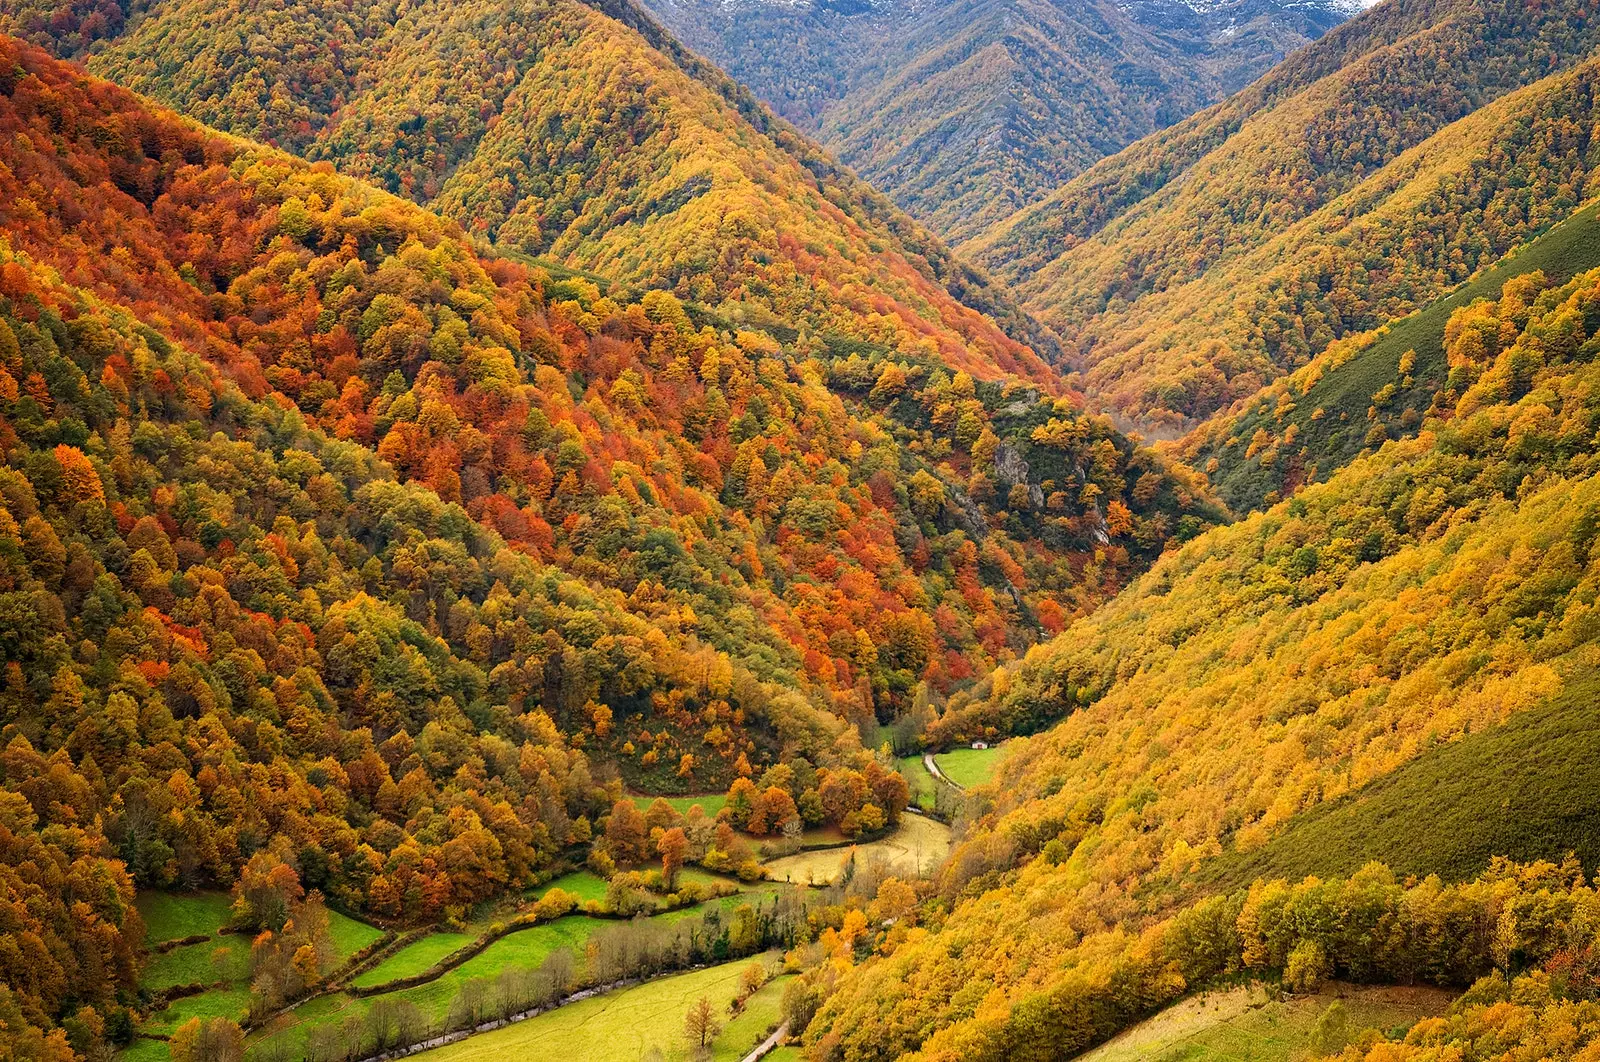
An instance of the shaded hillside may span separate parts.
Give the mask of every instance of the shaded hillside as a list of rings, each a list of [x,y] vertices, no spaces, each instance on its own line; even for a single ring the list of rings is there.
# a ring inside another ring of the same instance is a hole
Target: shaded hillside
[[[1377,327],[1436,297],[1582,203],[1591,168],[1585,112],[1593,67],[1564,74],[1600,43],[1600,28],[1583,2],[1541,8],[1493,0],[1406,0],[1380,6],[1325,37],[1234,98],[1108,160],[986,237],[978,258],[1019,284],[1026,301],[1069,340],[1097,398],[1168,432],[1205,417],[1309,359],[1341,336]]]
[[[1600,206],[1592,206],[1574,214],[1468,283],[1420,311],[1373,332],[1334,343],[1311,363],[1201,427],[1171,449],[1179,458],[1204,471],[1225,502],[1238,513],[1276,502],[1308,482],[1327,478],[1365,450],[1421,429],[1436,401],[1451,402],[1446,346],[1457,313],[1480,299],[1498,300],[1509,279],[1536,272],[1555,282],[1600,265]]]
[[[755,3],[730,5],[711,0],[658,0],[651,8],[672,30],[822,142],[896,202],[957,244],[1043,196],[1099,159],[1243,86],[1290,52],[1342,21],[1347,11],[1334,4],[1283,5],[1259,1],[1191,7],[1179,2],[1065,4],[1047,0],[943,0],[937,3]]]
[[[1574,853],[1586,869],[1600,866],[1595,827],[1600,818],[1600,688],[1592,678],[1577,678],[1549,703],[1514,715],[1503,724],[1423,752],[1417,759],[1353,792],[1308,810],[1260,848],[1231,852],[1204,865],[1198,877],[1205,887],[1242,887],[1259,878],[1349,875],[1376,859],[1402,875],[1465,880],[1486,870],[1496,856],[1529,861]]]

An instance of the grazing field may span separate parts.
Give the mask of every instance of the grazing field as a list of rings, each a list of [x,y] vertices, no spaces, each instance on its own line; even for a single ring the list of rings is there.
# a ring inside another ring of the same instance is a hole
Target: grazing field
[[[251,939],[239,933],[215,937],[207,942],[180,946],[166,952],[153,955],[143,973],[141,984],[152,991],[161,991],[177,986],[199,983],[209,984],[221,981],[233,982],[242,981],[249,976]]]
[[[695,865],[683,866],[679,873],[679,885],[690,882],[706,887],[732,884],[742,889],[749,889],[748,885],[740,882],[732,876],[715,874]]]
[[[365,1017],[371,1001],[353,997],[346,993],[340,992],[317,997],[279,1016],[262,1028],[253,1031],[247,1039],[247,1057],[253,1059],[281,1057],[304,1058],[305,1035],[314,1026],[339,1021],[348,1016]]]
[[[541,897],[553,889],[558,888],[582,902],[590,900],[604,901],[607,891],[607,881],[586,869],[565,874],[533,890],[534,895]]]
[[[373,943],[383,936],[383,931],[374,926],[364,923],[335,911],[329,910],[329,929],[337,959],[341,962]]]
[[[880,840],[848,847],[802,852],[770,861],[764,865],[770,879],[801,884],[826,884],[834,881],[852,857],[860,864],[878,857],[889,859],[894,873],[906,877],[920,877],[932,872],[949,852],[950,832],[948,826],[923,816],[908,814],[903,816],[898,831]]]
[[[929,812],[935,808],[935,791],[936,781],[927,768],[920,755],[915,755],[902,758],[897,761],[897,768],[907,782],[910,790],[912,805]]]
[[[707,817],[715,817],[726,804],[726,794],[706,794],[689,796],[664,796],[665,801],[681,814],[687,814],[691,807],[698,804]],[[646,810],[658,797],[652,796],[632,795],[632,799],[641,810]]]
[[[764,1040],[781,1020],[781,1003],[783,993],[792,975],[772,979],[747,1000],[745,1007],[738,1016],[728,1021],[713,1045],[713,1062],[738,1062],[752,1049]],[[742,969],[748,962],[738,964]]]
[[[552,952],[565,947],[580,955],[589,936],[610,922],[580,916],[571,916],[517,931],[499,939],[471,959],[425,983],[408,988],[359,998],[341,992],[320,998],[273,1022],[252,1042],[252,1048],[262,1053],[264,1044],[288,1042],[294,1055],[300,1055],[309,1028],[354,1017],[363,1018],[377,1000],[407,1001],[417,1006],[431,1024],[439,1024],[447,1018],[451,1004],[466,982],[480,978],[492,979],[506,969],[537,969]],[[367,984],[382,984],[396,977],[384,976],[377,980],[360,979]],[[387,962],[371,972],[382,970]]]
[[[248,1011],[251,939],[248,935],[219,932],[230,916],[231,898],[219,892],[185,894],[150,892],[139,895],[137,902],[152,944],[207,934],[211,939],[151,955],[141,980],[141,987],[153,993],[195,983],[220,986],[175,1001],[152,1015],[139,1027],[141,1033],[169,1035],[192,1018],[243,1018]],[[329,910],[329,928],[337,961],[342,961],[382,937],[381,929]],[[170,1057],[166,1043],[142,1037],[121,1055],[125,1062],[152,1062]]]
[[[208,1019],[220,1016],[240,1021],[247,1011],[250,995],[247,984],[235,983],[226,988],[214,989],[177,1000],[161,1011],[151,1016],[140,1028],[142,1032],[169,1035],[192,1018]]]
[[[463,932],[436,932],[423,937],[395,951],[377,965],[357,976],[350,983],[357,987],[365,988],[384,984],[423,973],[437,963],[477,939],[475,934]]]
[[[1273,1001],[1262,986],[1254,985],[1190,997],[1079,1057],[1079,1062],[1299,1062],[1319,1053],[1335,1053],[1369,1027],[1386,1032],[1408,1029],[1422,1018],[1443,1013],[1453,996],[1439,989],[1415,987],[1361,987],[1335,984],[1317,993]],[[1325,1020],[1320,1041],[1316,1035],[1319,1022],[1337,1001],[1344,1018]]]
[[[166,1062],[171,1058],[167,1042],[141,1036],[119,1052],[116,1057],[121,1062]]]
[[[442,1021],[447,1015],[450,1004],[465,982],[478,978],[493,978],[507,968],[537,969],[551,953],[561,948],[568,948],[581,955],[587,938],[608,923],[579,916],[571,916],[509,934],[490,944],[485,950],[459,966],[424,984],[389,995],[414,1002],[434,1021]]]
[[[936,764],[946,777],[956,784],[965,787],[979,786],[989,781],[1002,754],[1000,745],[984,749],[960,748],[937,754],[934,758]]]
[[[225,892],[167,893],[150,891],[138,893],[135,903],[147,929],[147,941],[150,945],[201,935],[214,935],[228,921],[232,900]]]
[[[1241,887],[1258,877],[1338,876],[1352,873],[1370,860],[1384,861],[1397,875],[1437,873],[1448,880],[1467,880],[1483,870],[1495,854],[1523,861],[1560,858],[1573,851],[1591,872],[1600,862],[1600,684],[1600,678],[1579,679],[1547,703],[1512,716],[1502,726],[1468,735],[1440,746],[1354,792],[1301,813],[1263,846],[1246,852],[1226,852],[1200,868],[1198,879],[1207,886]]]
[[[657,1047],[669,1061],[687,1058],[683,1035],[683,1018],[691,1003],[704,995],[711,1001],[720,1019],[726,1019],[727,1006],[737,990],[740,973],[751,960],[746,959],[688,973],[661,978],[636,987],[580,1001],[517,1024],[476,1036],[417,1056],[432,1062],[495,1062],[510,1058],[547,1059],[581,1059],[585,1062],[636,1062]],[[742,1055],[729,1050],[714,1057],[738,1059]],[[769,964],[776,960],[775,952],[762,957]]]

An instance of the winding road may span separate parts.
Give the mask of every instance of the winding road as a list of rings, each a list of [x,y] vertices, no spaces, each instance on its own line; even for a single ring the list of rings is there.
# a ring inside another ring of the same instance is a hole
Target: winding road
[[[930,752],[925,752],[923,756],[924,765],[933,776],[943,781],[958,791],[964,791],[965,787],[955,782],[942,772],[935,762],[934,755]]]

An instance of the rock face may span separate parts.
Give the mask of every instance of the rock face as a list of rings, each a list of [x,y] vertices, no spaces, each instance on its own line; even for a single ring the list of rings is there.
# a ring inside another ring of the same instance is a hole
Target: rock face
[[[1094,162],[1242,87],[1292,50],[1318,37],[1360,9],[1353,0],[877,0],[646,0],[654,13],[683,40],[745,83],[782,115],[818,137],[853,168],[957,245],[1035,201]]]
[[[995,466],[997,475],[1008,487],[1020,484],[1026,484],[1029,494],[1030,503],[1036,510],[1043,507],[1045,499],[1042,487],[1029,481],[1030,466],[1019,450],[1006,443],[1002,443],[995,451]]]

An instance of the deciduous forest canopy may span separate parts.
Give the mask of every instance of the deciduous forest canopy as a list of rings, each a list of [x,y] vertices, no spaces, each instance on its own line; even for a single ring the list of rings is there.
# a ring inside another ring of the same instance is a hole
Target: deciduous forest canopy
[[[543,1042],[593,1046],[593,1058],[740,1058],[766,1039],[809,1061],[1070,1059],[1213,987],[1312,1003],[1356,985],[1433,987],[1397,1028],[1351,1029],[1342,1008],[1285,1028],[1262,1057],[1373,1062],[1593,1058],[1600,1049],[1596,669],[1600,664],[1600,243],[1595,240],[1596,13],[1590,0],[1388,0],[1373,9],[1222,4],[660,7],[661,16],[730,77],[626,0],[10,1],[0,17],[0,1059],[360,1062],[394,1049],[477,1056]]]

